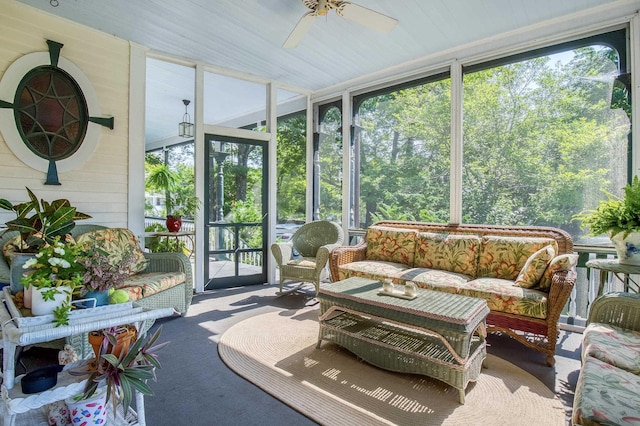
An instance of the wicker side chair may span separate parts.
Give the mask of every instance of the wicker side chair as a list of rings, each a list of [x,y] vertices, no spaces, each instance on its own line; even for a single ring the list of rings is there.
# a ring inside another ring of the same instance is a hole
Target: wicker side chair
[[[625,330],[640,331],[640,294],[620,292],[612,292],[596,298],[590,308],[588,319],[588,324],[595,323],[602,323],[619,327]]]
[[[344,234],[340,225],[334,222],[321,220],[308,223],[300,227],[293,235],[290,242],[272,244],[271,249],[273,255],[279,268],[280,277],[279,282],[279,295],[293,292],[297,290],[305,283],[313,283],[317,294],[320,286],[321,274],[326,265],[331,251],[336,247],[343,244]],[[283,285],[286,279],[302,282],[296,288],[283,292]],[[294,250],[300,255],[294,257]]]

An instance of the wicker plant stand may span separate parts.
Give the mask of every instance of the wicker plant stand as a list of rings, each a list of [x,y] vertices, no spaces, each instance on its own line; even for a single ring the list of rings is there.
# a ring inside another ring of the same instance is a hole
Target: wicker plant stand
[[[83,335],[93,330],[131,323],[136,325],[143,333],[142,326],[159,318],[172,316],[173,308],[147,309],[130,302],[74,311],[70,314],[69,325],[55,327],[52,314],[36,317],[23,316],[21,311],[14,304],[9,289],[4,287],[0,304],[0,322],[2,326],[3,361],[1,394],[2,398],[2,414],[4,426],[12,426],[16,424],[16,416],[21,414],[37,416],[45,405],[81,393],[88,376],[75,376],[62,372],[58,377],[58,384],[50,389],[39,393],[24,395],[20,386],[16,386],[15,373],[15,355],[17,347],[46,342],[74,335]],[[136,391],[135,399],[137,413],[131,409],[128,413],[120,413],[114,424],[145,425],[145,419],[143,395]],[[29,424],[37,424],[30,416]]]
[[[411,300],[378,294],[383,284],[377,281],[360,278],[350,278],[320,290],[318,297],[321,307],[318,348],[323,340],[331,341],[347,349],[373,365],[393,371],[425,375],[442,381],[459,390],[459,402],[464,405],[465,389],[470,381],[476,381],[480,373],[482,363],[486,356],[486,337],[485,320],[489,310],[484,300],[421,289],[416,298]]]

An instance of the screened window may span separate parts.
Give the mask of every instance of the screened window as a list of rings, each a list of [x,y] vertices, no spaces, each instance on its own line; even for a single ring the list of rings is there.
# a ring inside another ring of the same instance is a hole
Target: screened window
[[[313,218],[341,222],[342,201],[342,113],[339,102],[320,106],[319,111],[320,120],[319,125],[319,132],[314,134],[314,211]]]
[[[163,217],[167,216],[166,205],[166,197],[169,195],[174,203],[173,209],[179,212],[184,219],[193,220],[199,206],[193,205],[195,196],[194,153],[194,142],[190,142],[173,145],[168,147],[147,152],[145,158],[145,173],[147,180],[145,187],[145,216],[154,217]],[[165,187],[154,185],[150,183],[148,178],[162,166],[167,166],[170,171],[175,182],[172,186],[173,190],[168,194]]]
[[[450,170],[450,80],[447,75],[438,75],[425,80],[398,87],[387,89],[379,93],[371,93],[355,99],[352,178],[354,188],[352,200],[353,224],[356,228],[364,228],[379,220],[386,219],[439,222],[447,222],[449,218]]]
[[[557,47],[552,51],[533,52],[524,57],[517,57],[466,69],[464,75],[464,95],[462,211],[464,223],[515,225],[546,225],[566,229],[577,241],[586,233],[572,217],[581,210],[594,208],[605,195],[604,190],[620,196],[629,176],[627,152],[630,146],[630,109],[620,88],[614,89],[615,79],[626,71],[625,58],[618,53],[624,50],[624,31],[596,38]],[[623,41],[617,50],[614,46],[616,39]]]
[[[306,111],[291,114],[277,119],[277,174],[276,179],[277,223],[304,223],[305,217],[306,173]]]

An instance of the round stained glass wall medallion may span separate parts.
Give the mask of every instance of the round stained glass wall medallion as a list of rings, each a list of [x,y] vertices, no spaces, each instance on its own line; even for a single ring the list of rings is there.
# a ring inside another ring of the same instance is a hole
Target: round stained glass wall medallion
[[[88,112],[86,101],[76,82],[68,74],[59,68],[48,66],[40,66],[26,74],[18,86],[14,103],[14,114],[17,128],[24,142],[31,151],[42,158],[50,160],[62,160],[74,154],[82,143],[86,133]]]
[[[101,135],[100,127],[114,128],[114,117],[100,117],[97,96],[87,76],[74,64],[60,55],[63,44],[48,39],[49,52],[35,52],[20,57],[6,69],[0,80],[0,132],[12,152],[23,162],[34,169],[46,172],[46,185],[59,185],[58,170],[67,171],[78,167],[86,161],[94,152]]]

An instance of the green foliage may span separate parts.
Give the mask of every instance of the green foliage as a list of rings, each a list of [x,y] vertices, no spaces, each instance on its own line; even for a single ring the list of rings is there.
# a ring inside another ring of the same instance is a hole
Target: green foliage
[[[76,244],[72,242],[64,242],[60,241],[60,236],[55,236],[51,244],[43,246],[36,255],[27,260],[23,267],[32,271],[21,278],[21,283],[28,287],[33,286],[38,289],[47,288],[52,288],[51,292],[44,292],[42,297],[46,300],[54,300],[53,295],[60,292],[55,289],[55,287],[70,286],[72,290],[79,288],[82,284],[82,278],[84,271],[84,266],[77,261],[84,254],[82,246]]]
[[[377,207],[377,212],[371,215],[374,222],[385,220],[393,220],[412,221],[416,221],[416,218],[410,214],[405,212],[401,207],[397,206],[388,206],[380,202]]]
[[[84,265],[79,261],[84,255],[83,247],[70,241],[60,242],[60,236],[56,236],[51,243],[42,247],[36,255],[27,260],[23,267],[31,271],[20,279],[25,288],[33,287],[41,291],[43,300],[52,302],[57,294],[67,294],[70,300],[73,293],[82,287],[83,283]],[[53,313],[55,326],[67,325],[71,308],[69,301],[56,308]],[[70,287],[70,292],[62,287]]]
[[[251,202],[236,201],[230,213],[228,220],[234,222],[250,223],[261,222],[261,215],[255,204]],[[246,242],[252,247],[262,247],[262,235],[261,228],[257,227],[242,227],[240,231],[240,238]]]
[[[181,216],[193,219],[202,204],[198,197],[195,195],[194,178],[194,169],[192,165],[183,164],[179,164],[173,169],[161,162],[156,155],[147,154],[145,158],[145,172],[146,176],[145,183],[145,188],[147,192],[163,193],[165,197],[165,215]]]
[[[295,115],[279,119],[277,123],[277,166],[276,183],[277,223],[305,219],[306,168],[306,115],[304,111]]]
[[[186,244],[182,241],[176,238],[156,237],[146,237],[147,247],[152,253],[169,252],[173,252],[184,253],[186,249]],[[166,231],[165,227],[159,223],[153,223],[145,227],[145,232],[162,232]]]
[[[623,232],[625,238],[629,233],[640,231],[640,182],[637,175],[635,176],[632,183],[625,186],[624,191],[624,197],[620,198],[611,194],[607,194],[607,199],[600,202],[595,210],[584,211],[574,216],[574,218],[581,221],[584,226],[590,229],[592,235],[608,234],[612,237],[619,233]]]
[[[35,253],[46,244],[51,244],[56,237],[61,237],[69,233],[75,225],[75,221],[92,217],[86,214],[79,212],[65,199],[54,200],[50,203],[42,199],[38,199],[30,189],[26,188],[30,201],[19,203],[14,205],[6,199],[0,199],[0,208],[7,210],[14,211],[16,215],[16,219],[6,222],[3,227],[8,231],[19,231],[21,236],[21,247],[16,247],[18,251]]]

